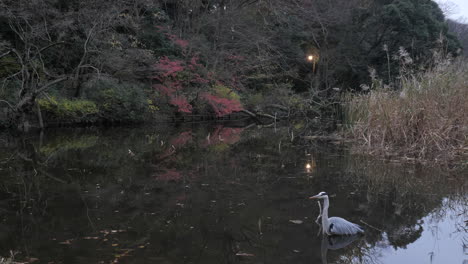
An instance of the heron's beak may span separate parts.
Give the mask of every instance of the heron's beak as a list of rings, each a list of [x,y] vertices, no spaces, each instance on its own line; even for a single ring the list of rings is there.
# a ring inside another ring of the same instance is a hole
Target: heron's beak
[[[317,194],[316,196],[312,196],[308,198],[310,199],[318,199],[318,198]]]

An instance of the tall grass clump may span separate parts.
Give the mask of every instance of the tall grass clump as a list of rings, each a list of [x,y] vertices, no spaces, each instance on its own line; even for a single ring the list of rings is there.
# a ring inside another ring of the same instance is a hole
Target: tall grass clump
[[[468,62],[460,60],[454,61],[447,60],[437,64],[428,70],[420,73],[402,74],[398,77],[398,89],[392,88],[375,79],[369,93],[357,95],[346,95],[346,105],[347,135],[360,142],[359,146],[368,152],[376,154],[398,155],[403,158],[412,158],[430,160],[448,160],[468,154]]]

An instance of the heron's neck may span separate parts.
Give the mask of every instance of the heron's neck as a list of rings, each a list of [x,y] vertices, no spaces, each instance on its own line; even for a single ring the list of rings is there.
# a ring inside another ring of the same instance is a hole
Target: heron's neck
[[[325,231],[328,227],[328,216],[329,200],[327,196],[324,200],[324,205],[322,215],[322,226],[324,230]]]

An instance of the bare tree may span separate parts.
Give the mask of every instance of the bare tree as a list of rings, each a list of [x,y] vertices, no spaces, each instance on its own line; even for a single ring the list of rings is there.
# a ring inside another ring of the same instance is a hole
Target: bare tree
[[[16,35],[17,45],[14,47],[4,42],[0,48],[3,52],[2,57],[7,56],[13,56],[20,67],[19,71],[7,76],[5,81],[9,80],[15,82],[18,87],[16,102],[1,101],[7,104],[14,113],[13,118],[14,123],[18,124],[19,130],[28,130],[29,126],[29,115],[34,112],[35,101],[38,95],[46,91],[52,87],[66,80],[67,76],[62,74],[58,74],[50,70],[47,66],[44,58],[46,52],[56,46],[63,45],[64,41],[54,41],[48,35],[49,33],[46,24],[38,25],[32,22],[27,14],[22,12],[14,12],[6,7],[2,15],[8,18],[9,29]],[[43,126],[41,118],[39,118],[40,126]]]

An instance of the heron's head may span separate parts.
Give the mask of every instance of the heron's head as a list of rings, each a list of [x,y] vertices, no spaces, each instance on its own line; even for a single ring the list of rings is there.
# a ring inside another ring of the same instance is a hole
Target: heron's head
[[[328,194],[325,192],[320,192],[320,193],[314,196],[309,197],[309,199],[323,199],[328,198]]]

